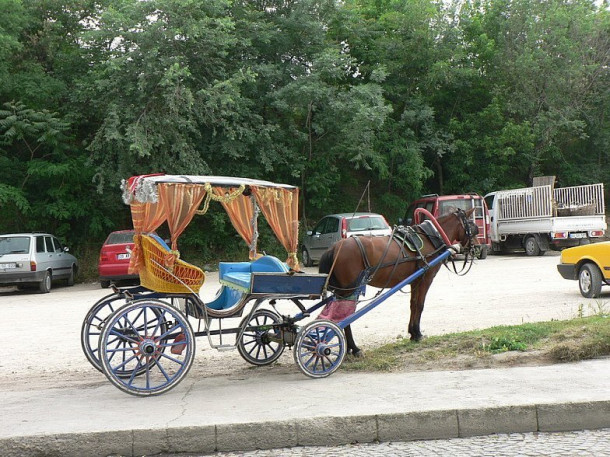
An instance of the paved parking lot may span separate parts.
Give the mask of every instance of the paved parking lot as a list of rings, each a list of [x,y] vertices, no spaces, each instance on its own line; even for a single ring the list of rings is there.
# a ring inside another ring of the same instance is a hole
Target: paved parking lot
[[[556,252],[540,257],[527,257],[523,255],[491,256],[484,260],[477,261],[468,275],[459,278],[445,268],[441,269],[429,293],[422,319],[422,329],[425,335],[431,335],[526,322],[569,319],[581,312],[590,313],[610,300],[610,288],[600,300],[588,300],[581,296],[576,282],[562,279],[555,269],[560,257]],[[73,287],[57,286],[48,294],[20,291],[10,288],[0,289],[0,309],[2,313],[2,330],[0,340],[3,354],[0,358],[0,385],[47,386],[58,383],[67,384],[99,379],[100,374],[92,369],[83,355],[80,345],[80,327],[89,307],[110,291],[95,284],[78,284]],[[405,336],[409,317],[409,297],[407,291],[393,296],[352,325],[357,342],[365,348]],[[190,376],[193,372],[206,376],[220,376],[241,371],[250,368],[235,351],[221,352],[210,349],[206,338],[198,338],[197,353]],[[209,273],[201,293],[204,301],[212,299],[219,287],[216,273]],[[280,307],[287,313],[295,313],[294,305],[280,303]],[[240,318],[226,320],[224,327],[239,325]],[[291,353],[285,353],[279,361],[292,364]],[[372,297],[377,291],[370,288],[366,297]]]

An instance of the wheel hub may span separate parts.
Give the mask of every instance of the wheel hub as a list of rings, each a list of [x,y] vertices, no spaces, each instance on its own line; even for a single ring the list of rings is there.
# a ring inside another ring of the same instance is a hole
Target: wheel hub
[[[580,279],[581,285],[583,289],[584,290],[588,292],[591,286],[591,279],[589,275],[585,273],[583,273]]]
[[[156,355],[158,348],[157,344],[155,340],[151,338],[145,338],[140,341],[139,346],[139,352],[143,355],[149,357]]]
[[[316,352],[318,356],[322,357],[326,357],[330,356],[332,352],[331,348],[326,345],[327,344],[319,343],[316,347]]]

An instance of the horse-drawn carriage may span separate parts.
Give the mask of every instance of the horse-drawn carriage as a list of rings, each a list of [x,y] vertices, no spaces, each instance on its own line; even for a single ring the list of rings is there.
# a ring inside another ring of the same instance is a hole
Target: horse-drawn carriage
[[[348,350],[356,351],[348,325],[408,284],[417,284],[419,292],[411,295],[411,319],[409,330],[414,339],[420,339],[419,320],[426,291],[440,265],[452,255],[454,239],[466,247],[474,239],[473,228],[463,212],[434,221],[433,231],[444,240],[433,245],[434,236],[411,236],[404,230],[400,236],[342,241],[328,252],[318,274],[302,273],[296,254],[298,243],[298,188],[261,180],[208,176],[161,175],[134,176],[123,184],[123,200],[130,205],[135,234],[129,270],[140,275],[140,286],[124,288],[113,287],[113,293],[95,303],[84,319],[81,335],[82,346],[87,359],[118,388],[133,395],[146,396],[160,394],[176,386],[190,370],[195,354],[195,338],[205,336],[212,347],[220,350],[236,348],[243,359],[254,365],[266,365],[275,362],[287,347],[293,348],[295,362],[304,374],[315,378],[328,376],[339,368]],[[234,227],[249,247],[249,262],[219,262],[220,289],[212,301],[204,302],[199,293],[205,279],[204,270],[181,260],[176,241],[196,214],[204,214],[212,201],[219,202],[225,209]],[[323,319],[314,320],[300,327],[299,323],[324,306],[332,306],[337,298],[351,295],[356,300],[366,283],[387,290],[350,315],[336,322]],[[270,227],[287,252],[287,260],[259,254],[257,219],[259,212],[263,213]],[[274,307],[278,300],[293,303],[296,315],[281,315]],[[168,244],[154,233],[163,223],[167,223],[171,240]],[[222,328],[223,319],[242,317],[237,328]],[[407,245],[418,253],[407,252]]]

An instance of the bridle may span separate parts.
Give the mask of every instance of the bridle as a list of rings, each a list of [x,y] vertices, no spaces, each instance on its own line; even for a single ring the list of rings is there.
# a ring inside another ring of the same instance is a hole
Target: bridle
[[[464,261],[461,268],[458,268],[454,258],[451,257],[447,260],[452,262],[452,268],[454,273],[459,276],[463,276],[468,273],[474,261],[476,255],[475,246],[476,237],[478,233],[478,228],[476,224],[467,217],[465,211],[458,208],[456,212],[454,213],[462,225],[465,233],[465,242],[460,241],[460,243],[464,249]],[[451,271],[447,264],[449,262],[445,262],[445,266]]]

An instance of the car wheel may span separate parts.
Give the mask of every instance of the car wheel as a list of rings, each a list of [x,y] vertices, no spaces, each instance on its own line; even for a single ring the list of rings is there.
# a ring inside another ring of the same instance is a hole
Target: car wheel
[[[579,287],[582,296],[586,298],[598,298],[601,292],[602,278],[600,270],[595,264],[589,263],[585,263],[581,268],[578,275]]]
[[[42,281],[39,284],[39,291],[42,293],[49,293],[51,289],[52,281],[51,274],[47,271],[44,276]]]
[[[308,251],[304,246],[302,249],[302,257],[304,266],[309,267],[313,266],[313,260],[312,260]]]
[[[100,283],[101,287],[104,288],[108,288],[110,285],[110,281],[108,280],[101,280]]]
[[[73,286],[75,282],[75,268],[73,267],[72,266],[70,274],[67,279],[67,286]]]
[[[535,238],[536,237],[530,236],[525,240],[524,246],[525,248],[526,255],[531,256],[535,256],[539,255],[540,252],[540,248],[538,243]]]

